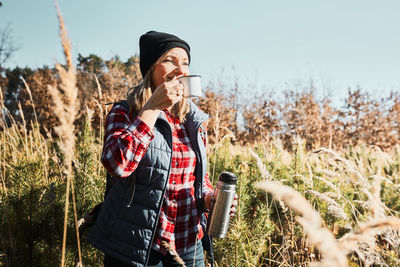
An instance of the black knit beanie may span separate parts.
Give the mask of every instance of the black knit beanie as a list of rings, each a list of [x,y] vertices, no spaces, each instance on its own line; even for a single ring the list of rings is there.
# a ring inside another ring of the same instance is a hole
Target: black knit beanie
[[[143,77],[147,73],[149,69],[164,53],[173,48],[178,47],[183,48],[187,52],[190,64],[190,47],[188,43],[174,35],[166,33],[158,32],[154,31],[150,31],[145,34],[141,36],[139,41],[140,51],[140,69]]]

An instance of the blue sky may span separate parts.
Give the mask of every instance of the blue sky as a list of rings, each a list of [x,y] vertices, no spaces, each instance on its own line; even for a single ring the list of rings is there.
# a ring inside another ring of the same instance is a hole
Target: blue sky
[[[391,90],[400,90],[400,0],[375,1],[371,0],[301,0],[208,1],[166,1],[159,0],[143,1],[121,0],[115,1],[93,0],[58,0],[73,47],[75,58],[79,52],[85,56],[94,53],[106,59],[118,54],[123,60],[139,52],[138,42],[139,36],[149,30],[155,30],[173,33],[186,40],[192,47],[192,73],[202,75],[205,81],[213,81],[220,77],[235,78],[253,90],[280,90],[308,84],[309,79],[313,79],[319,92],[325,93],[329,91],[338,97],[344,96],[348,87],[355,88],[357,84],[374,95],[385,95]],[[0,27],[11,24],[14,39],[21,46],[7,66],[26,66],[35,67],[52,64],[56,61],[64,62],[58,35],[58,24],[54,4],[52,0],[2,0],[3,5],[0,9]]]

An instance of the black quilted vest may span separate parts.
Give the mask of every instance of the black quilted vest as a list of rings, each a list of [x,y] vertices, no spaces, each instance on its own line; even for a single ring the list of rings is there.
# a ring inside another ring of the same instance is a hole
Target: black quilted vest
[[[172,151],[172,132],[166,117],[161,113],[153,129],[154,137],[145,155],[132,175],[126,178],[116,180],[115,184],[107,195],[88,239],[95,247],[112,257],[139,267],[146,266],[159,217],[162,203],[168,182],[171,167]],[[201,134],[204,133],[200,128],[203,122],[208,119],[208,115],[202,112],[193,102],[189,101],[191,110],[187,116],[185,125],[197,157],[195,188],[195,195],[200,214],[204,211],[204,203],[202,196],[207,164],[206,153]]]

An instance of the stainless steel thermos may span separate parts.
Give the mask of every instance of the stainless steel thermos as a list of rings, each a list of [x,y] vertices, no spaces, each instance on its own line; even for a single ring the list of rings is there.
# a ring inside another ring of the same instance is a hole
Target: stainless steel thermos
[[[236,186],[237,177],[233,173],[227,172],[222,172],[219,177],[218,182],[214,191],[214,196],[215,202],[211,212],[207,233],[212,237],[220,238],[224,238],[226,236],[228,229],[230,217],[230,208],[234,199]]]

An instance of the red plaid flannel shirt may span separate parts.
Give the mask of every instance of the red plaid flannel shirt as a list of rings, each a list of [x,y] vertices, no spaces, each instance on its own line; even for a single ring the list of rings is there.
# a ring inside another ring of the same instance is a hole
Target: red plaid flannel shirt
[[[201,239],[204,234],[200,222],[201,214],[198,213],[194,193],[194,171],[196,163],[196,158],[184,124],[182,124],[167,111],[164,112],[169,121],[173,134],[173,145],[172,164],[169,179],[153,244],[153,248],[165,254],[165,250],[160,246],[162,240],[167,241],[179,253],[195,244],[196,238]],[[133,118],[122,105],[115,105],[108,114],[106,121],[105,140],[102,157],[102,163],[109,173],[115,177],[128,177],[136,168],[138,164],[146,152],[149,145],[154,136],[150,128],[138,117]],[[213,191],[212,186],[207,174],[203,188],[204,196]],[[206,143],[206,139],[202,140]]]

